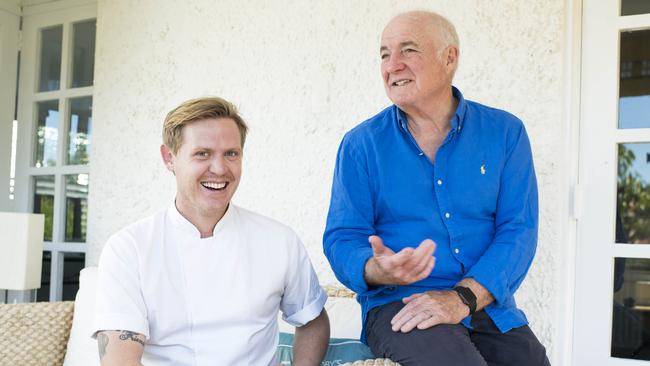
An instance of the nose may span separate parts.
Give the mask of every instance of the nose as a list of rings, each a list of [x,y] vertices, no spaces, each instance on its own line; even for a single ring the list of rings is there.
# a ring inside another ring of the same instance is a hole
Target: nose
[[[401,70],[404,68],[404,64],[400,52],[392,52],[384,62],[384,70],[389,73],[393,73]]]
[[[228,168],[227,167],[227,163],[228,163],[224,156],[220,156],[215,154],[215,155],[212,159],[210,166],[210,171],[215,174],[218,175],[223,175],[227,172]]]

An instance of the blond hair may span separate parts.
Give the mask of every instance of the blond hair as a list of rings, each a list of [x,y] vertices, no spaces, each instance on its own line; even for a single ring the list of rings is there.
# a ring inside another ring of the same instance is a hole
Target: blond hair
[[[236,124],[240,133],[242,149],[244,145],[248,128],[246,124],[239,114],[235,106],[224,99],[217,97],[203,97],[186,101],[169,112],[164,120],[162,138],[163,136],[163,142],[172,152],[177,153],[182,143],[182,130],[185,125],[198,120],[212,118],[216,119],[223,118],[228,118],[233,120]]]

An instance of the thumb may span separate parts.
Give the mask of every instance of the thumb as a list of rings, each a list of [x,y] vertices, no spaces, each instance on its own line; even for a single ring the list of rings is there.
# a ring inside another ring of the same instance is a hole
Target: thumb
[[[394,252],[384,245],[383,241],[380,237],[375,235],[370,235],[372,236],[369,236],[368,240],[371,245],[373,252],[374,257],[394,254]]]
[[[416,293],[416,294],[411,295],[402,299],[403,303],[406,304],[407,304],[417,298],[423,295],[421,294]]]

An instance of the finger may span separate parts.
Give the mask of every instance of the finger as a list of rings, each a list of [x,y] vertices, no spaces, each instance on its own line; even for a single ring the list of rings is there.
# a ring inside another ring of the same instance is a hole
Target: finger
[[[400,330],[401,328],[412,316],[408,310],[406,306],[400,310],[391,320],[391,326],[392,330],[396,332]]]
[[[431,257],[428,262],[423,272],[423,274],[425,278],[429,276],[435,266],[435,261],[436,261],[435,257]]]
[[[421,312],[421,308],[416,300],[414,303],[413,301],[404,306],[391,320],[392,330],[394,331],[398,331],[402,329],[404,325]]]
[[[413,272],[416,273],[420,273],[425,271],[433,257],[433,252],[431,251],[427,251],[417,259],[417,261],[413,266]],[[428,276],[427,272],[424,276]],[[415,250],[417,251],[419,248]]]
[[[418,324],[416,328],[421,330],[430,328],[441,323],[440,318],[435,315],[431,317],[419,323]]]
[[[406,333],[409,332],[414,329],[421,323],[427,321],[430,317],[431,316],[427,313],[423,312],[418,312],[405,322],[399,329],[402,333]]]
[[[393,330],[396,331],[409,319],[413,316],[412,314],[413,304],[407,304],[397,313],[394,316],[391,320],[391,325],[393,325]]]
[[[425,264],[424,268],[420,271],[419,276],[420,274],[420,280],[428,277],[432,271],[435,265],[435,257],[430,257]]]
[[[427,257],[432,255],[436,247],[435,243],[430,239],[424,239],[418,246],[416,250],[417,257],[418,256],[420,256]]]
[[[433,241],[429,239],[426,239],[414,250],[412,258],[412,263],[409,263],[413,272],[422,272],[426,267],[429,260],[432,256],[435,249],[435,245]]]
[[[392,269],[394,271],[396,270],[409,271],[407,264],[411,259],[413,252],[413,248],[405,248],[396,253],[386,247],[386,249],[391,255],[383,255],[387,258],[382,259],[383,267],[387,267]]]
[[[395,253],[389,248],[384,245],[383,241],[380,237],[375,235],[368,236],[368,240],[372,248],[374,257],[375,256],[382,256],[391,255]]]
[[[433,240],[429,239],[425,239],[423,242],[423,243],[426,242],[430,243],[432,245],[432,249],[433,249],[432,253],[436,251],[437,245]]]
[[[416,299],[417,298],[422,296],[422,294],[418,293],[419,294],[414,294],[409,296],[402,299],[403,303],[407,304],[412,301]]]

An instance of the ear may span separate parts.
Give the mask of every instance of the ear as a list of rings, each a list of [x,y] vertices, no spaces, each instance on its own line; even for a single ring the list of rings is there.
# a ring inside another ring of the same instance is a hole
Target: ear
[[[454,70],[456,67],[456,65],[458,61],[459,54],[459,50],[457,47],[453,46],[449,46],[446,50],[446,66],[451,66]]]
[[[160,147],[160,151],[162,159],[166,168],[173,173],[174,173],[174,155],[170,149],[164,144],[163,143]]]

